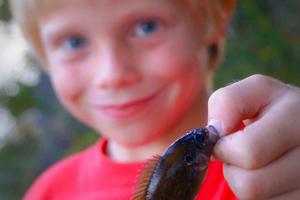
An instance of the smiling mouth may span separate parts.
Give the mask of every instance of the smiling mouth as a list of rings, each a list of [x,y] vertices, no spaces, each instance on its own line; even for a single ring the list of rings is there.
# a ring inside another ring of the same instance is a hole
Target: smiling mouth
[[[123,104],[113,105],[115,104],[109,105],[101,105],[96,106],[101,112],[110,118],[115,119],[122,120],[130,118],[145,110],[150,103],[154,101],[154,99],[161,93],[162,89],[160,89],[160,90],[152,95],[148,96],[147,97],[132,101]]]

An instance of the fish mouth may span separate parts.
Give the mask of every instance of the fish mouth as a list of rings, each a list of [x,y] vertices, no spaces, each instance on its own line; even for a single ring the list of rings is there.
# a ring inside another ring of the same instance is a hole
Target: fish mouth
[[[208,131],[209,132],[208,137],[209,137],[208,140],[212,142],[214,145],[220,138],[220,136],[217,130],[214,126],[210,125],[209,124],[206,128]]]

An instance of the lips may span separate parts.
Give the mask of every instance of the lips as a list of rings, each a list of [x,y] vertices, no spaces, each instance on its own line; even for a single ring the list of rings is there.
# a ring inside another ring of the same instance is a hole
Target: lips
[[[98,110],[99,110],[105,115],[111,118],[120,120],[121,119],[127,119],[132,117],[142,112],[147,108],[150,103],[154,101],[161,92],[161,90],[159,90],[159,91],[151,95],[135,100],[130,101],[122,104],[116,104],[100,105],[96,106]]]

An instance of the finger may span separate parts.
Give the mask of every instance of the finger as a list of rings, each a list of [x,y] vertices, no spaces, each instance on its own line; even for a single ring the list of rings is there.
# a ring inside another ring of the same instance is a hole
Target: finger
[[[300,198],[300,189],[296,190],[290,191],[282,195],[271,198],[268,200],[299,200]]]
[[[254,75],[250,77],[221,89],[220,89],[213,93],[209,99],[208,104],[208,120],[216,120],[222,122],[222,131],[225,135],[235,131],[239,128],[242,121],[246,119],[253,118],[265,107],[276,99],[281,97],[284,90],[285,86],[284,84],[272,78],[260,75]]]
[[[214,149],[215,156],[224,162],[249,169],[257,168],[265,165],[283,154],[289,150],[300,144],[300,133],[299,135],[300,125],[299,121],[300,115],[300,95],[297,91],[291,90],[286,87],[286,92],[280,92],[285,94],[283,94],[267,106],[262,113],[249,123],[248,119],[248,125],[244,130],[236,132],[236,133],[222,138],[217,144]]]
[[[280,195],[292,190],[296,190],[300,188],[300,147],[298,147],[291,151],[284,156],[265,167],[255,170],[247,170],[231,165],[224,165],[224,175],[232,191],[236,194],[238,198],[243,199],[264,199]]]
[[[214,152],[217,158],[227,163],[250,169],[254,169],[265,165],[272,161],[300,144],[300,125],[299,121],[300,117],[300,97],[292,97],[288,94],[286,97],[277,102],[257,120],[246,126],[244,130],[235,133],[224,137],[217,143],[214,149]]]

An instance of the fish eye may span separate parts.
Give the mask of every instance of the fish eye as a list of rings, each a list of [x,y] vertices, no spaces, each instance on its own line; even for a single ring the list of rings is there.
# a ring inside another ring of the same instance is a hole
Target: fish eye
[[[185,155],[183,159],[184,161],[188,166],[193,164],[193,160],[194,160],[192,155],[190,154],[186,154],[188,155]]]
[[[149,21],[144,21],[137,24],[137,26],[136,26],[134,31],[136,36],[141,37],[145,37],[153,33],[157,30],[159,26],[158,22],[157,22],[154,20],[147,20]]]
[[[194,139],[196,142],[200,142],[204,141],[208,138],[209,134],[208,136],[208,131],[204,129],[200,129],[202,130],[197,130],[197,131],[194,135]]]

